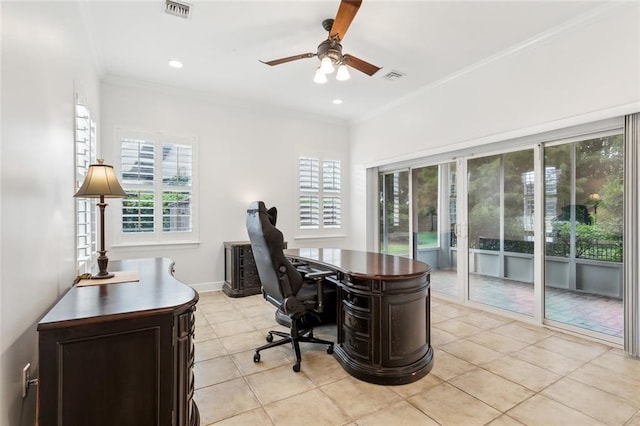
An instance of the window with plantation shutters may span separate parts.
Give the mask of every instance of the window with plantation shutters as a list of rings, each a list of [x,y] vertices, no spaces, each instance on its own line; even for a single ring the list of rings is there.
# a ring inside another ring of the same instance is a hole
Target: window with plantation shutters
[[[341,187],[342,172],[340,160],[326,159],[320,157],[300,156],[298,162],[298,199],[299,225],[301,229],[314,229],[341,228],[341,202],[342,198]]]
[[[175,138],[153,133],[130,132],[122,131],[120,137],[120,169],[121,183],[128,196],[122,200],[121,223],[121,234],[125,241],[172,241],[183,240],[187,242],[195,239],[195,199],[194,195],[195,145],[191,138]]]
[[[88,107],[77,100],[76,105],[75,132],[75,173],[76,191],[82,185],[90,164],[96,163],[96,124],[91,118]],[[96,250],[97,233],[95,199],[83,198],[76,198],[76,251],[78,268],[82,269],[90,264],[92,255]]]

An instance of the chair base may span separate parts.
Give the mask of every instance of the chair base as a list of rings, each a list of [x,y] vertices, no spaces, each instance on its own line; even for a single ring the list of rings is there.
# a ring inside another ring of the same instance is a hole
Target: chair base
[[[267,334],[266,339],[269,343],[256,349],[253,359],[254,362],[260,362],[260,351],[285,344],[291,343],[294,349],[296,356],[296,362],[293,366],[293,372],[300,372],[301,354],[299,343],[301,342],[305,342],[328,345],[326,352],[331,355],[333,351],[334,342],[329,341],[317,338],[313,336],[313,329],[305,329],[307,330],[298,331],[296,337],[291,334],[279,331],[271,330]],[[273,334],[283,338],[273,342]]]

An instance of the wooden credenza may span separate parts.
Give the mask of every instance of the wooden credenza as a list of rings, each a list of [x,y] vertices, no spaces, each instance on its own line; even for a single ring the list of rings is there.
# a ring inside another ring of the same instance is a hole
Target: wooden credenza
[[[191,426],[199,424],[199,414],[193,398],[194,386],[193,368],[194,362],[194,312],[198,297],[197,292],[173,278],[173,261],[163,258],[111,261],[109,271],[138,271],[140,282],[134,282],[73,287],[57,302],[38,324],[39,342],[39,425],[91,426],[145,426]]]

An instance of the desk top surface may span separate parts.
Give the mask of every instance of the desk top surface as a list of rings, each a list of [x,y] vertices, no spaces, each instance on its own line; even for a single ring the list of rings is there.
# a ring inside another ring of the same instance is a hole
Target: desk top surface
[[[290,257],[317,263],[350,275],[366,278],[371,278],[387,280],[402,279],[419,276],[430,272],[430,266],[423,262],[403,257],[363,251],[329,248],[302,248],[285,250],[285,255]]]
[[[172,310],[183,305],[195,304],[198,299],[197,291],[175,279],[171,273],[174,262],[166,258],[148,258],[117,261],[109,262],[109,271],[138,271],[139,281],[109,284],[102,284],[79,287],[71,287],[51,309],[39,323],[38,330],[62,327],[75,321],[93,321],[97,318],[107,316],[122,317],[142,315],[165,310]]]

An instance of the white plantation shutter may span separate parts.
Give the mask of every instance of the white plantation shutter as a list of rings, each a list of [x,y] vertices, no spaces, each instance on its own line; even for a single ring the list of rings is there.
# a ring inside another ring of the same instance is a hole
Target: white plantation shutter
[[[132,184],[153,185],[155,180],[155,148],[153,142],[149,142],[144,140],[128,139],[121,140],[121,162],[122,184]]]
[[[323,223],[325,227],[339,227],[341,223],[341,202],[340,197],[326,197],[326,195],[323,199]]]
[[[155,231],[155,196],[154,192],[155,178],[155,146],[153,142],[139,139],[123,138],[121,142],[121,183],[127,194],[122,204],[122,233],[151,233]]]
[[[162,163],[163,190],[162,195],[162,210],[163,232],[192,232],[192,192],[183,188],[192,186],[193,156],[192,146],[179,144],[169,144],[165,143],[162,147],[163,156]]]
[[[76,190],[80,188],[86,176],[89,166],[96,162],[96,124],[91,119],[89,109],[84,105],[77,103],[76,108],[75,148],[76,152],[75,159]],[[96,212],[94,200],[83,198],[76,198],[76,246],[78,266],[80,268],[85,263],[90,261],[92,255],[96,250],[96,241],[97,237],[96,230]]]
[[[162,168],[163,184],[175,186],[190,186],[192,179],[193,160],[192,155],[192,147],[188,145],[172,144],[163,144],[163,153]]]
[[[153,191],[135,190],[129,190],[125,189],[127,196],[123,201],[122,208],[122,232],[129,233],[139,233],[154,232],[155,228],[154,224],[155,212],[155,195]]]
[[[319,160],[312,158],[305,158],[303,157],[299,159],[299,173],[300,191],[317,191],[319,186]]]
[[[316,228],[319,224],[319,196],[318,192],[319,184],[319,160],[315,158],[301,157],[299,160],[299,189],[300,193],[299,198],[299,212],[300,226],[304,228]]]
[[[325,160],[323,163],[323,223],[325,227],[339,227],[341,224],[341,162],[336,160]]]
[[[341,160],[326,160],[316,157],[300,156],[298,164],[299,199],[298,203],[300,229],[340,228],[341,224]]]
[[[191,191],[163,191],[162,197],[163,199],[163,231],[168,232],[190,232],[192,229]]]
[[[300,227],[317,227],[319,223],[319,197],[316,195],[307,195],[301,194],[299,199],[300,211]]]

